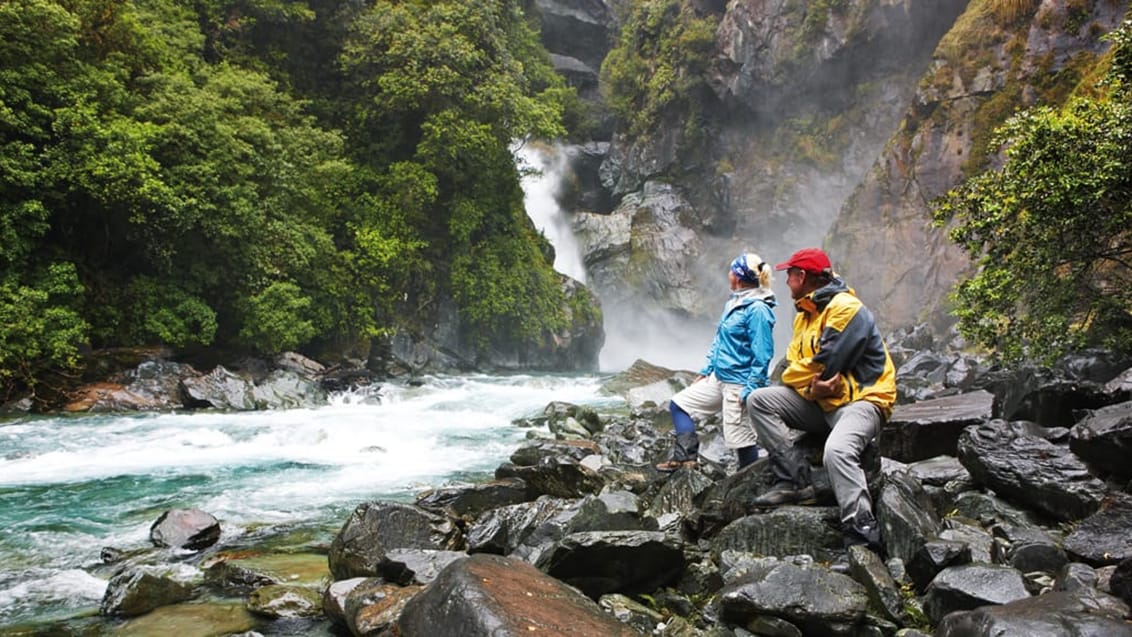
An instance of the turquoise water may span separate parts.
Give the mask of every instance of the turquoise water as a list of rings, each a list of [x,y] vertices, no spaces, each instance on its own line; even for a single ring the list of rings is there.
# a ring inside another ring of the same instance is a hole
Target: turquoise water
[[[242,539],[311,528],[328,542],[359,502],[376,499],[411,501],[426,488],[487,479],[523,440],[527,431],[512,425],[513,419],[538,415],[551,400],[610,407],[620,401],[599,395],[600,377],[521,376],[428,377],[420,387],[386,385],[375,395],[340,395],[325,407],[270,412],[140,414],[22,418],[0,422],[0,628],[34,620],[64,618],[96,612],[107,583],[98,558],[103,546],[127,550],[149,546],[148,529],[165,509],[200,508],[221,519],[222,543],[239,543]]]

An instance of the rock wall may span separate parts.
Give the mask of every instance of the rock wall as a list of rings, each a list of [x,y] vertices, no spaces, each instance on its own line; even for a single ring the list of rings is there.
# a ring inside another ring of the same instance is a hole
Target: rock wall
[[[1065,2],[1061,0],[1034,2],[1030,12],[1006,23],[994,10],[994,2],[973,1],[938,48],[898,131],[842,209],[826,241],[834,261],[890,327],[925,321],[942,328],[947,324],[947,295],[957,278],[971,266],[965,255],[947,239],[946,230],[931,225],[931,202],[959,183],[966,172],[981,163],[981,153],[990,129],[1017,109],[1039,103],[1058,103],[1091,68],[1108,45],[1098,37],[1116,27],[1128,8],[1128,2]]]
[[[854,0],[833,6],[796,0],[732,0],[726,3],[698,3],[703,12],[718,17],[716,57],[707,81],[710,88],[699,143],[688,139],[687,113],[669,113],[666,124],[637,138],[615,130],[595,180],[590,154],[579,183],[600,182],[611,211],[576,208],[576,227],[593,288],[605,307],[607,342],[617,343],[621,332],[638,333],[642,315],[651,323],[689,319],[697,330],[710,330],[727,287],[720,273],[734,254],[753,249],[770,262],[782,260],[800,246],[824,245],[839,270],[890,330],[925,321],[941,331],[949,325],[946,296],[969,262],[931,222],[931,202],[986,161],[985,146],[990,130],[1020,106],[1060,102],[1108,46],[1099,37],[1119,23],[1128,2],[957,0],[936,1]],[[788,302],[788,290],[778,281],[778,298]],[[640,355],[653,355],[638,342]],[[577,201],[601,199],[590,193]]]

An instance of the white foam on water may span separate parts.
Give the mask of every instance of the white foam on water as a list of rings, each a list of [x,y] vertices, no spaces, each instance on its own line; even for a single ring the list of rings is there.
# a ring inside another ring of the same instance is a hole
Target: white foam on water
[[[597,394],[602,378],[520,375],[503,377],[474,375],[459,377],[424,377],[420,385],[384,384],[379,390],[332,396],[329,404],[320,408],[234,413],[178,413],[44,418],[32,417],[0,425],[0,610],[0,619],[36,617],[42,609],[87,608],[98,605],[106,582],[81,570],[98,564],[100,547],[132,548],[148,546],[149,527],[165,509],[197,507],[220,518],[225,538],[240,535],[248,528],[265,524],[317,523],[331,512],[349,511],[362,501],[410,497],[424,489],[489,475],[522,443],[527,430],[511,425],[515,419],[538,416],[552,400],[591,405],[619,402]]]
[[[6,618],[44,604],[62,608],[78,608],[98,604],[104,595],[108,582],[79,569],[70,569],[52,572],[37,569],[26,572],[24,578],[14,581],[0,580],[0,623]]]

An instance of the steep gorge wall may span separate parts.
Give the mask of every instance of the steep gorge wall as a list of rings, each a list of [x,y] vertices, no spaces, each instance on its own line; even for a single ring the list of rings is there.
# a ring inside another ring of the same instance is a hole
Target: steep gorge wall
[[[681,330],[672,321],[688,319],[708,339],[724,294],[726,262],[740,250],[757,249],[771,263],[806,245],[825,245],[839,269],[890,330],[925,321],[945,329],[947,293],[969,262],[931,222],[931,202],[987,161],[983,149],[991,129],[1017,108],[1041,102],[1056,103],[1091,69],[1106,46],[1099,37],[1120,22],[1128,3],[1108,0],[849,0],[834,3],[799,0],[732,0],[726,3],[698,3],[705,13],[717,12],[717,48],[696,141],[688,138],[689,113],[669,113],[664,124],[636,138],[615,129],[598,172],[613,211],[576,210],[576,226],[593,289],[605,303],[607,342],[637,338],[641,357],[655,351],[658,334],[645,326],[660,325],[659,336]],[[779,280],[779,299],[788,302],[788,292]],[[782,340],[790,327],[779,325]]]
[[[1099,36],[1117,27],[1128,8],[1128,2],[1047,0],[1031,3],[1024,14],[1003,15],[1004,2],[974,0],[937,48],[930,68],[919,83],[914,100],[905,114],[902,124],[840,213],[827,240],[833,259],[889,327],[928,321],[940,330],[948,326],[948,294],[957,279],[971,267],[967,258],[931,220],[932,201],[960,183],[966,173],[982,167],[988,161],[986,143],[991,130],[1017,109],[1037,104],[1059,104],[1081,80],[1090,76],[1107,45]]]

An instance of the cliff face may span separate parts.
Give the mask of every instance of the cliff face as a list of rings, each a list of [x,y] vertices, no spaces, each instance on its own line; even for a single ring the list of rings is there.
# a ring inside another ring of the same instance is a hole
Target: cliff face
[[[986,142],[991,129],[1019,108],[1041,103],[1057,105],[1078,82],[1089,75],[1107,45],[1099,36],[1117,27],[1128,6],[1128,2],[1068,2],[1056,0],[1032,2],[1022,14],[1004,15],[1001,8],[1008,3],[977,0],[971,3],[936,49],[930,68],[920,81],[914,99],[899,128],[836,219],[827,240],[833,258],[890,327],[926,320],[940,327],[946,324],[947,292],[970,265],[966,258],[946,237],[946,230],[931,225],[931,201],[959,183],[966,172],[979,168],[986,160]]]
[[[637,138],[615,131],[598,175],[613,212],[577,210],[576,227],[590,272],[589,283],[604,303],[608,340],[616,341],[622,323],[638,334],[642,316],[658,322],[677,316],[713,323],[725,289],[725,267],[734,253],[754,249],[770,263],[783,259],[800,246],[825,245],[839,269],[890,330],[923,321],[946,327],[946,295],[968,261],[931,222],[930,202],[985,162],[988,132],[1017,108],[1041,102],[1057,103],[1094,64],[1106,46],[1099,37],[1117,24],[1128,2],[1104,0],[942,0],[938,1],[854,0],[819,2],[799,0],[732,0],[726,4],[699,2],[700,11],[717,19],[717,48],[695,125],[687,113],[668,113],[664,124]],[[787,289],[780,284],[779,299],[788,299]]]

